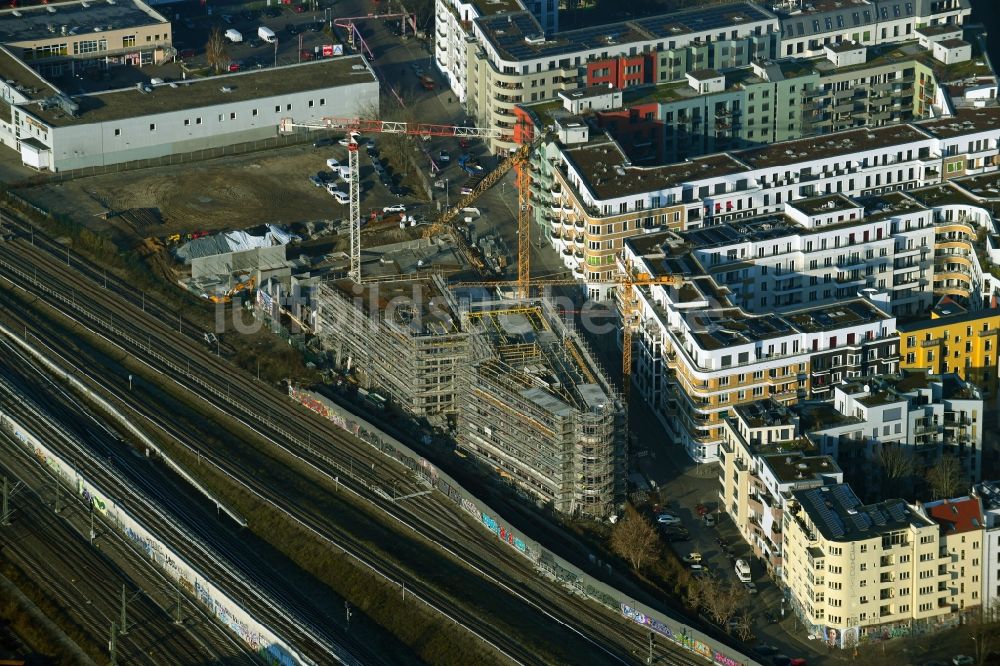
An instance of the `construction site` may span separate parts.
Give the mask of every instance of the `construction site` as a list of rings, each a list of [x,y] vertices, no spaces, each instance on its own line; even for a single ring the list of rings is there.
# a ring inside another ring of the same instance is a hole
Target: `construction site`
[[[316,300],[316,333],[341,367],[379,405],[382,401],[435,425],[445,426],[454,434],[458,448],[474,456],[539,503],[566,514],[582,514],[601,519],[614,513],[625,492],[625,408],[580,338],[544,300],[461,303],[438,276],[430,280],[406,280],[358,284],[346,279],[320,284]]]

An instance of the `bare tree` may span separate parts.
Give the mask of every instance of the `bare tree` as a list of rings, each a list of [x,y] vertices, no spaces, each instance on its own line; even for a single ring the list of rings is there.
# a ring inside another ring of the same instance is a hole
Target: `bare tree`
[[[931,493],[934,499],[953,498],[958,491],[961,481],[961,468],[958,459],[953,455],[945,454],[936,465],[927,468],[925,475],[926,480],[930,488]]]
[[[736,628],[737,636],[741,641],[746,642],[750,641],[754,637],[753,622],[753,617],[749,607],[744,607],[735,617],[737,623]]]
[[[899,444],[881,443],[875,452],[875,462],[881,470],[883,477],[887,480],[886,491],[890,492],[898,492],[898,487],[902,481],[911,476],[915,470],[915,461],[912,452],[907,448]]]
[[[987,656],[1000,649],[1000,600],[994,599],[990,604],[973,610],[967,618],[967,627],[973,643],[972,650],[976,665],[983,666],[986,662]]]
[[[610,546],[615,553],[626,559],[635,571],[639,571],[650,560],[656,556],[659,539],[655,529],[650,522],[629,505],[626,509],[624,515],[614,527],[611,535]]]
[[[748,597],[745,587],[741,583],[723,582],[713,576],[705,576],[694,582],[693,586],[698,588],[696,593],[700,606],[713,621],[722,626],[726,625],[746,604]]]
[[[217,73],[222,71],[229,67],[230,58],[224,36],[219,28],[215,26],[210,33],[206,46],[206,59],[209,66]]]

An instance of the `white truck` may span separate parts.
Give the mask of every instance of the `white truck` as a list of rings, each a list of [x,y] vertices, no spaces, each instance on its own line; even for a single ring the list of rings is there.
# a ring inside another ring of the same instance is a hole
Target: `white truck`
[[[224,36],[226,39],[233,43],[240,43],[244,40],[241,32],[233,28],[230,28],[225,31]]]
[[[258,29],[258,37],[264,42],[269,43],[273,43],[276,41],[276,37],[274,31],[269,28],[265,26],[260,26]]]

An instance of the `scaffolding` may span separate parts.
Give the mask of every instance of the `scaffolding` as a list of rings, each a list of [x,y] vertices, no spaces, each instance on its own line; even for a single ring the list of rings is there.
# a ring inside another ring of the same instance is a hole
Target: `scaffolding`
[[[448,292],[439,281],[403,281],[360,286],[346,280],[323,284],[320,288],[317,331],[326,345],[339,350],[340,366],[354,371],[365,388],[383,393],[405,411],[434,421],[455,414],[468,352],[468,335],[460,330],[458,318]]]
[[[526,303],[482,305],[463,312],[463,328],[471,334],[472,378],[460,408],[459,445],[497,469],[499,473],[540,502],[551,505],[558,511],[571,514],[580,513],[600,518],[614,513],[624,493],[624,407],[578,335],[561,320],[543,299]]]

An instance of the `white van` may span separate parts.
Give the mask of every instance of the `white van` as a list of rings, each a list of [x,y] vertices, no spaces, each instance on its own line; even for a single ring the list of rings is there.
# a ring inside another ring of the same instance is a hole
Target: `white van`
[[[735,572],[739,581],[745,583],[751,582],[751,576],[749,564],[744,560],[738,559],[735,564]]]
[[[258,29],[258,37],[263,41],[269,43],[274,43],[276,40],[275,33],[269,28],[261,25]]]
[[[351,183],[351,169],[349,165],[341,165],[337,167],[338,176],[346,182]]]
[[[241,33],[237,30],[233,28],[225,30],[224,37],[232,43],[240,43],[243,41],[243,37]]]

